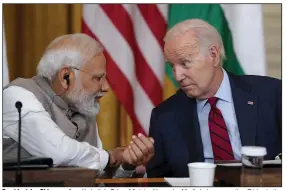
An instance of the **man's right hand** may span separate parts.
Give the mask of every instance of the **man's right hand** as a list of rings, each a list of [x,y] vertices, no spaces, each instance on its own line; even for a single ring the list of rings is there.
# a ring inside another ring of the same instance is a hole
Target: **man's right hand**
[[[109,151],[109,157],[110,155],[109,163],[109,167],[117,167],[122,163],[123,153],[126,148],[124,147],[119,147],[111,151]]]

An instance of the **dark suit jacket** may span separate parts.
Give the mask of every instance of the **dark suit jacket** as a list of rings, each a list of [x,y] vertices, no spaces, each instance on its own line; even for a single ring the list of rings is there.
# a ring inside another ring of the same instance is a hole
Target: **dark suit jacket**
[[[153,109],[150,124],[149,135],[155,139],[155,154],[147,166],[147,173],[148,177],[189,177],[187,164],[193,162],[204,161],[203,147],[197,113],[196,100],[186,96],[185,92],[180,89],[177,93]],[[242,146],[253,145],[266,147],[267,151],[266,159],[274,159],[277,154],[281,153],[282,147],[281,134],[282,136],[282,127],[281,123],[282,119],[282,102],[281,81],[273,78],[260,76],[238,76],[228,73],[230,82],[236,115]],[[253,101],[255,105],[249,105],[247,101]]]

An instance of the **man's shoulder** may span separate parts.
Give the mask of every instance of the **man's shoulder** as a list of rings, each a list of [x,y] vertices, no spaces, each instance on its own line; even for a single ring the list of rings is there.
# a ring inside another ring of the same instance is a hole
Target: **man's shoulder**
[[[267,76],[253,75],[236,75],[230,74],[230,79],[237,82],[239,81],[240,82],[235,84],[238,84],[243,85],[251,87],[251,89],[256,91],[257,90],[261,91],[261,90],[265,91],[268,90],[272,90],[270,89],[281,87],[281,80],[279,79]]]
[[[23,87],[23,89],[25,85],[29,83],[30,84],[36,84],[34,80],[32,79],[34,78],[24,78],[18,77],[20,78],[17,78],[10,82],[10,83],[3,87],[3,90],[5,90],[10,87],[16,87],[14,86]],[[11,89],[15,89],[17,88],[13,88]]]
[[[25,81],[33,81],[29,79],[19,78],[18,78],[7,85],[3,90],[3,107],[6,111],[13,107],[13,110],[15,106],[14,106],[17,101],[21,101],[23,105],[23,108],[27,109],[31,109],[38,108],[39,106],[39,102],[37,98],[34,93],[30,90],[21,85],[20,84]]]
[[[20,96],[24,97],[33,95],[33,93],[27,89],[23,87],[16,85],[8,85],[10,86],[5,86],[5,88],[3,88],[3,99],[6,98],[12,99]]]
[[[185,93],[180,89],[179,88],[176,93],[160,103],[160,104],[155,107],[155,110],[158,112],[168,112],[173,111],[176,107],[180,106],[181,102],[184,101],[185,98],[187,98]]]
[[[281,83],[281,80],[279,79],[267,76],[253,75],[240,75],[239,77],[246,82],[250,83],[251,84],[260,84],[264,83],[271,84],[277,84]]]

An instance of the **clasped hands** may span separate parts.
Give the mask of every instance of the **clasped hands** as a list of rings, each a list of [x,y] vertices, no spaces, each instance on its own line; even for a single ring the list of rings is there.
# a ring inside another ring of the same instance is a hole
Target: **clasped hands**
[[[141,134],[137,135],[139,136],[132,136],[132,140],[128,146],[126,147],[119,147],[109,152],[110,156],[109,166],[112,167],[117,167],[121,164],[124,170],[134,170],[138,166],[144,165],[151,159],[154,154],[154,142],[153,138],[149,138]]]

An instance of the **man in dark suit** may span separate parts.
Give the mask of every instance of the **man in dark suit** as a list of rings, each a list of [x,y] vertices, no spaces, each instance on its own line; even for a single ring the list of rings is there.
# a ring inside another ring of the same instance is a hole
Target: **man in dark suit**
[[[214,27],[203,21],[196,19],[191,19],[175,25],[167,34],[165,38],[164,54],[173,69],[174,76],[181,88],[177,93],[152,110],[149,135],[155,139],[155,154],[147,166],[147,177],[185,177],[189,176],[187,164],[191,162],[213,162],[219,160],[241,160],[241,146],[261,146],[266,148],[267,152],[265,159],[273,159],[281,152],[282,146],[281,136],[282,132],[281,119],[282,96],[280,80],[262,76],[236,76],[222,69],[222,63],[225,57],[225,53],[221,37]]]

